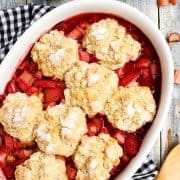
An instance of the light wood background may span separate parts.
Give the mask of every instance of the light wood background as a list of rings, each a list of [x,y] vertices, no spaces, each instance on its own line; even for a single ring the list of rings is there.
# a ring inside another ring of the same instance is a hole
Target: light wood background
[[[158,139],[155,144],[151,154],[156,164],[160,166],[164,159],[164,158],[171,148],[178,143],[180,143],[180,86],[175,85],[171,107],[169,114],[165,122],[163,129],[160,134]],[[162,32],[165,36],[172,32],[180,32],[180,0],[178,0],[178,4],[174,6],[172,5],[165,7],[158,8],[156,0],[120,0],[127,3],[135,7],[146,14]],[[0,9],[2,9],[14,7],[32,2],[36,4],[43,4],[56,6],[68,1],[69,0],[0,0]],[[180,43],[176,43],[171,46],[174,62],[175,68],[180,69]]]

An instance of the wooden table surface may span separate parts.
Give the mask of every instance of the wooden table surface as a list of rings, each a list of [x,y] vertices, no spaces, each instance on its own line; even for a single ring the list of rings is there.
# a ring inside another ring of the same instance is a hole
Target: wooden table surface
[[[151,154],[156,164],[160,166],[164,158],[171,148],[178,143],[180,143],[180,86],[175,85],[174,89],[172,102],[170,111],[165,123],[163,129],[159,135],[159,137],[155,144]],[[172,32],[180,32],[180,0],[178,2],[175,6],[173,5],[158,8],[156,0],[120,0],[127,3],[135,7],[146,14],[162,32],[165,36]],[[38,4],[43,4],[56,6],[68,1],[69,0],[0,0],[0,9],[4,9],[26,4],[32,2]],[[176,69],[180,69],[180,43],[176,43],[171,46],[173,56],[174,64]]]

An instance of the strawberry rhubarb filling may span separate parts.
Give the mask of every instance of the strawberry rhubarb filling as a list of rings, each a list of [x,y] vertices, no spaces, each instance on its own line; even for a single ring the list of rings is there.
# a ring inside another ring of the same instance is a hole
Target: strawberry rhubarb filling
[[[143,33],[136,27],[132,24],[120,18],[110,14],[96,13],[88,13],[75,16],[61,22],[54,26],[53,30],[42,36],[18,67],[12,78],[7,85],[4,94],[0,95],[0,180],[23,180],[27,179],[36,180],[44,179],[51,180],[77,180],[112,179],[118,175],[138,153],[141,143],[155,116],[159,101],[161,82],[161,72],[158,56],[151,43]]]

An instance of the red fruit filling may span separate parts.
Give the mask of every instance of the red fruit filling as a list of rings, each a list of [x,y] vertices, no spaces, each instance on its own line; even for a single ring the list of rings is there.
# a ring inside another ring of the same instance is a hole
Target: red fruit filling
[[[53,29],[57,29],[64,32],[66,36],[76,40],[79,44],[79,59],[88,63],[98,63],[99,60],[96,56],[96,54],[89,54],[82,46],[82,38],[86,31],[87,27],[91,24],[107,17],[116,19],[119,23],[125,27],[128,33],[130,33],[133,38],[142,44],[142,48],[137,61],[130,61],[122,67],[114,70],[118,77],[120,86],[127,86],[131,83],[136,81],[141,86],[147,86],[154,90],[154,96],[158,104],[159,99],[161,76],[160,66],[158,61],[158,57],[151,43],[142,32],[130,23],[120,18],[113,15],[96,13],[89,13],[87,14],[79,15],[68,19],[57,24]],[[24,92],[28,95],[37,95],[41,92],[43,95],[43,105],[45,110],[49,106],[54,106],[60,103],[64,103],[64,95],[65,83],[55,77],[49,78],[43,76],[36,63],[32,61],[29,53],[22,63],[18,67],[14,75],[7,85],[4,95],[0,95],[0,107],[1,107],[5,98],[8,93]],[[141,128],[134,133],[130,133],[114,128],[105,115],[99,114],[93,117],[87,117],[87,129],[88,127],[87,136],[96,136],[100,133],[110,134],[119,144],[123,149],[123,156],[120,158],[121,162],[118,166],[112,168],[111,173],[112,177],[115,177],[118,173],[124,169],[134,156],[138,153],[142,140],[146,133],[150,125],[150,123]],[[17,165],[21,164],[30,157],[32,153],[38,150],[36,143],[32,142],[21,142],[18,140],[5,133],[2,126],[0,124],[0,179],[5,180],[14,178],[14,171]],[[65,161],[68,178],[71,180],[75,179],[77,172],[75,165],[71,157],[64,157],[57,154],[56,158]]]

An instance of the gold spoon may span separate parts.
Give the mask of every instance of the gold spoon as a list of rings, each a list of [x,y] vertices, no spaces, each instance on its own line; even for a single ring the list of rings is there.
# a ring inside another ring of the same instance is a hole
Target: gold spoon
[[[180,180],[180,144],[177,145],[177,146],[173,148],[166,158],[164,162],[156,179],[157,180]]]

